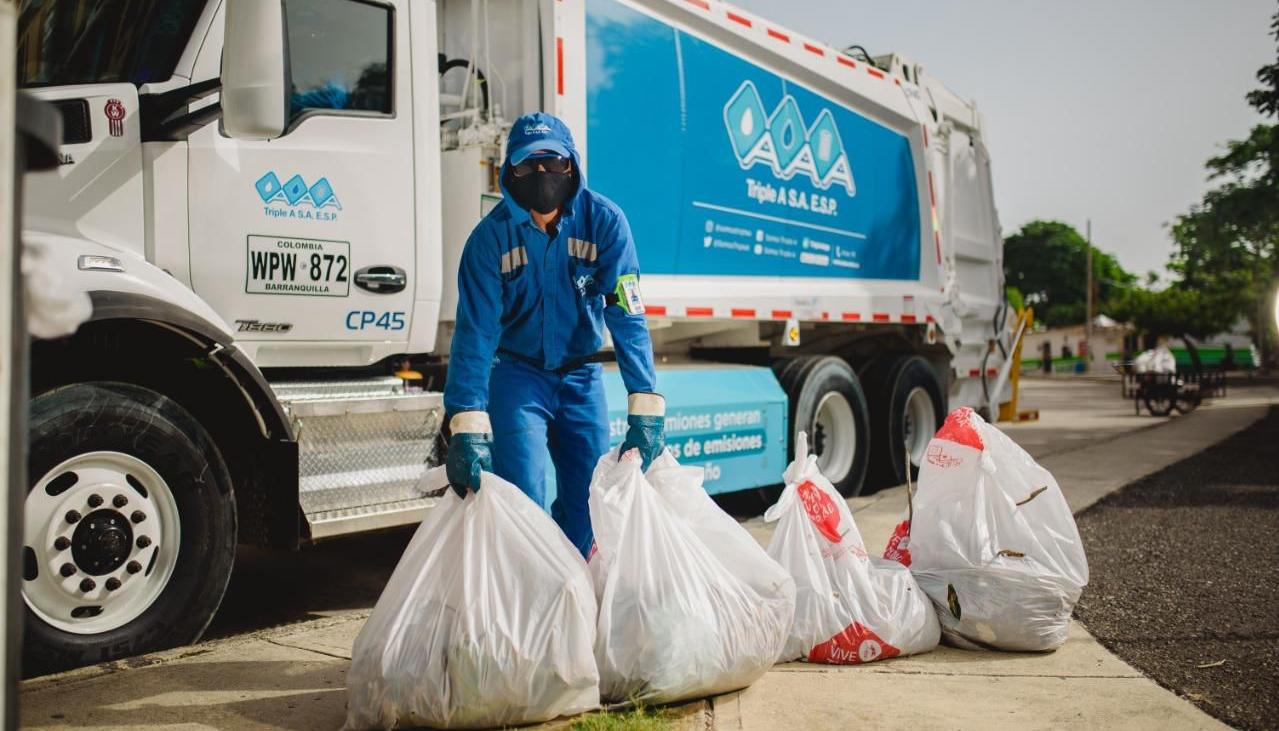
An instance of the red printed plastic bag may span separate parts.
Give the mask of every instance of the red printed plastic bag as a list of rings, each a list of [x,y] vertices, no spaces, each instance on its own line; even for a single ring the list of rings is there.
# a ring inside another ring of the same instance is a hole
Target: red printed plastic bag
[[[682,468],[667,454],[655,462],[647,476],[641,473],[639,457],[632,452],[620,459],[616,448],[599,459],[590,488],[589,504],[597,549],[589,562],[600,604],[596,650],[603,698],[614,700],[639,700],[658,703],[722,693],[745,687],[760,677],[777,661],[790,626],[795,600],[793,582],[733,519],[722,512],[703,491],[699,468]]]
[[[1087,559],[1071,511],[1053,476],[997,428],[987,423],[969,407],[953,411],[928,446],[912,503],[913,520],[909,530],[910,570],[936,606],[946,641],[962,647],[1026,651],[1053,650],[1065,641],[1072,609],[1088,579]],[[889,550],[901,551],[890,542]]]
[[[594,656],[596,605],[586,564],[548,515],[513,485],[484,472],[480,492],[462,499],[449,489],[427,513],[354,644],[348,676],[347,730],[417,727],[452,728],[498,727],[544,721],[593,709],[599,705],[599,677]],[[442,466],[427,473],[422,482],[427,487],[442,488],[448,483]]]
[[[909,572],[901,563],[869,557],[846,502],[816,467],[816,457],[807,454],[807,437],[801,432],[796,441],[795,459],[784,473],[786,487],[778,501],[765,513],[765,520],[778,522],[767,552],[792,575],[796,584],[796,610],[782,659],[837,664],[854,664],[929,651],[939,643],[939,628],[934,609]]]

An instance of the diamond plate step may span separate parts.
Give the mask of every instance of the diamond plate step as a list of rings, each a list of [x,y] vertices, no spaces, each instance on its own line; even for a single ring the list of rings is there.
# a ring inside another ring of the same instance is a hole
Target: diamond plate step
[[[326,511],[309,514],[307,517],[311,527],[312,540],[317,540],[356,533],[389,528],[420,523],[427,511],[436,504],[437,498],[415,498],[406,500],[368,506],[363,508]]]
[[[281,383],[273,387],[291,419],[299,442],[300,502],[314,539],[417,522],[431,501],[413,487],[425,469],[437,463],[436,440],[443,418],[442,393],[405,390],[398,377],[362,380]]]
[[[406,393],[402,379],[392,376],[372,379],[304,382],[290,382],[271,384],[277,398],[283,402],[293,402],[335,400],[380,396],[398,396]]]

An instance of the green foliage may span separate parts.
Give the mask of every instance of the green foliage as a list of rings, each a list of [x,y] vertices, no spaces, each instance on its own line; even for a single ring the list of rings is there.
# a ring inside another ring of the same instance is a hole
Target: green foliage
[[[1204,318],[1212,317],[1217,330],[1225,329],[1242,315],[1248,317],[1257,343],[1264,348],[1273,331],[1267,304],[1279,279],[1279,124],[1258,124],[1244,140],[1228,141],[1224,153],[1207,161],[1209,179],[1220,183],[1199,202],[1173,222],[1170,231],[1176,247],[1169,268],[1179,277],[1174,289],[1196,293],[1206,313],[1199,313],[1191,324],[1198,330],[1207,324]],[[1279,62],[1262,67],[1256,75],[1263,87],[1247,94],[1248,102],[1266,117],[1279,117]],[[1279,12],[1272,17],[1271,34],[1279,41]],[[1151,320],[1152,326],[1170,324]]]
[[[1085,290],[1087,242],[1071,225],[1058,221],[1034,220],[1026,224],[1017,232],[1006,238],[1004,252],[1006,282],[1024,296],[1025,303],[1036,308],[1036,319],[1051,327],[1078,324],[1085,320],[1086,300]],[[1136,283],[1136,277],[1122,268],[1114,257],[1093,247],[1094,311],[1100,312],[1110,300]]]
[[[1192,289],[1172,287],[1157,291],[1134,288],[1117,297],[1111,304],[1112,316],[1119,320],[1132,323],[1141,332],[1159,336],[1166,335],[1180,337],[1187,335],[1203,338],[1227,329],[1238,316],[1241,298],[1238,293],[1224,292],[1208,292]]]
[[[650,709],[640,704],[630,710],[623,712],[612,712],[602,711],[582,716],[575,720],[570,727],[570,731],[668,731],[672,727],[665,711]]]
[[[1014,311],[1021,311],[1025,306],[1024,297],[1020,289],[1015,286],[1007,286],[1005,296],[1009,306]]]
[[[1246,98],[1249,103],[1261,113],[1268,116],[1279,116],[1279,62],[1262,67],[1257,73],[1257,79],[1262,83],[1262,88],[1249,92]],[[1271,34],[1279,41],[1279,12],[1272,16],[1271,29]]]

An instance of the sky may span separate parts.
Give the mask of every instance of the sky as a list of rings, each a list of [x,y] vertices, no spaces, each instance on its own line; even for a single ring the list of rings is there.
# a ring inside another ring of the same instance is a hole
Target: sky
[[[874,55],[896,52],[911,58],[961,96],[975,101],[986,122],[996,200],[1005,236],[1034,218],[1061,219],[1082,231],[1090,218],[1095,246],[1115,254],[1131,272],[1163,271],[1172,248],[1166,225],[1209,189],[1203,162],[1222,151],[1225,140],[1242,138],[1261,118],[1243,99],[1256,86],[1255,71],[1276,58],[1276,42],[1267,34],[1270,17],[1279,7],[1275,0],[962,0],[733,0],[736,5],[838,48],[857,43]]]

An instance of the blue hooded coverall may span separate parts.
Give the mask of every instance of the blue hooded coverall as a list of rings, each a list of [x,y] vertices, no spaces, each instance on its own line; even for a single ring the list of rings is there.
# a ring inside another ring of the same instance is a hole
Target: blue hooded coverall
[[[608,447],[608,418],[599,362],[583,362],[603,346],[603,325],[608,326],[627,393],[651,393],[656,390],[651,341],[638,292],[638,259],[626,216],[612,201],[586,188],[578,154],[568,128],[556,117],[539,112],[517,120],[501,172],[505,181],[512,148],[537,143],[571,157],[579,186],[563,206],[554,239],[537,227],[528,211],[516,204],[503,183],[504,199],[474,229],[464,247],[458,273],[459,298],[444,399],[446,412],[488,411],[493,431],[493,470],[543,506],[545,495],[545,459],[548,447],[556,470],[557,494],[550,515],[585,557],[593,542],[587,499],[592,470]]]

